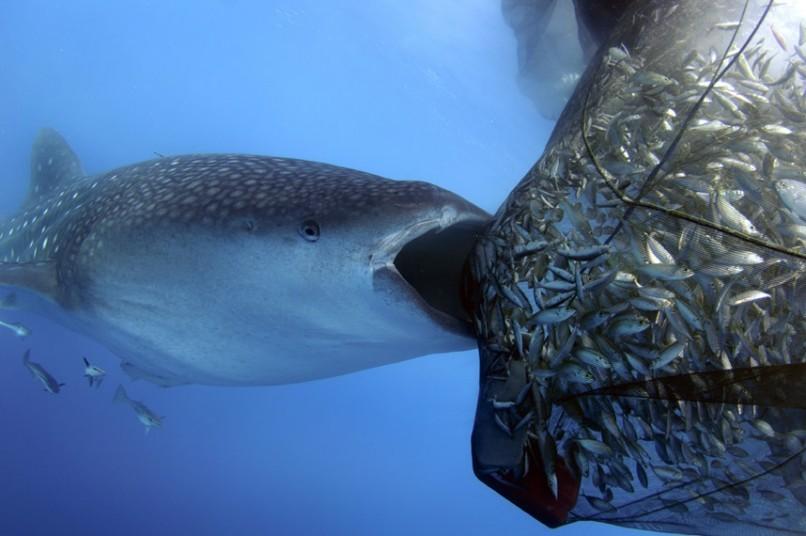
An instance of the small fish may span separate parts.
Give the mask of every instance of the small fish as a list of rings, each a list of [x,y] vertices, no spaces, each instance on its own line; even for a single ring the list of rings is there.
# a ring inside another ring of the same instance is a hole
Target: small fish
[[[0,326],[8,329],[12,331],[16,336],[21,337],[25,337],[30,335],[30,330],[24,326],[20,324],[16,323],[8,323],[0,320]]]
[[[615,512],[616,508],[610,503],[602,499],[592,496],[588,495],[584,495],[587,501],[596,509],[602,512]]]
[[[493,417],[495,423],[504,434],[511,438],[512,436],[512,431],[510,427],[506,424],[498,413],[495,413]],[[145,429],[148,430],[148,428]]]
[[[675,295],[674,292],[664,288],[656,287],[643,287],[638,289],[640,295],[646,298],[657,300],[665,300],[669,301],[675,299]]]
[[[783,36],[776,29],[773,25],[770,25],[770,29],[773,36],[778,44],[785,53],[788,48],[787,44]]]
[[[544,309],[550,309],[558,306],[571,299],[575,296],[575,291],[565,291],[555,295],[550,298],[545,300],[542,305]]]
[[[743,292],[736,295],[727,301],[727,305],[734,306],[762,299],[767,299],[771,298],[770,294],[759,290],[748,290],[750,291]]]
[[[716,207],[721,219],[727,226],[751,236],[760,236],[760,234],[752,222],[730,203],[723,192],[717,195]]]
[[[105,370],[97,366],[90,363],[86,357],[82,357],[85,366],[84,371],[84,375],[88,380],[90,386],[99,387],[101,384],[106,374]]]
[[[611,248],[607,245],[597,245],[595,246],[577,248],[559,248],[556,252],[565,257],[574,260],[591,260],[609,252]]]
[[[616,278],[617,272],[611,269],[595,279],[591,280],[584,284],[584,290],[587,292],[595,292],[600,288],[609,284]]]
[[[649,264],[640,266],[638,270],[642,273],[654,279],[665,281],[676,281],[688,279],[694,275],[693,271],[687,267],[674,264],[662,264]]]
[[[596,368],[609,368],[610,364],[606,358],[601,354],[593,349],[583,348],[574,352],[574,356],[581,362]]]
[[[555,275],[559,277],[567,282],[572,283],[574,282],[574,276],[569,272],[555,265],[549,265],[548,269]]]
[[[774,438],[776,434],[774,430],[770,424],[766,421],[762,419],[755,419],[752,423],[755,428],[763,435],[770,438]]]
[[[23,364],[31,373],[34,377],[42,383],[46,391],[55,394],[59,393],[61,388],[66,384],[60,383],[56,380],[45,370],[43,366],[30,360],[30,350],[26,350],[23,357]]]
[[[775,188],[785,205],[796,215],[802,220],[806,220],[806,183],[795,180],[780,180],[775,183]]]
[[[713,27],[714,29],[725,30],[733,30],[737,29],[740,25],[740,21],[730,21],[724,22],[714,24]]]
[[[557,292],[566,292],[575,290],[576,287],[574,283],[565,281],[561,279],[554,279],[554,280],[543,283],[540,284],[540,288]]]
[[[786,136],[793,134],[793,131],[790,129],[781,125],[769,124],[762,127],[761,129],[764,133],[768,134]]]
[[[630,298],[629,303],[638,310],[649,312],[662,310],[672,306],[672,301],[665,299],[656,299],[641,297]]]
[[[674,80],[665,75],[650,71],[638,71],[632,80],[638,84],[638,85],[646,87],[658,88],[662,88],[676,83]]]
[[[720,255],[713,260],[717,263],[729,266],[734,265],[739,265],[743,266],[760,264],[765,261],[761,256],[756,253],[749,251],[730,251]]]
[[[576,328],[572,328],[571,332],[568,337],[563,343],[549,358],[549,366],[552,368],[556,367],[561,361],[570,351],[573,347],[577,337],[577,332]]]
[[[535,322],[542,325],[560,323],[570,318],[577,312],[573,309],[564,307],[556,307],[558,308],[545,309],[537,313],[534,317]]]
[[[670,345],[661,352],[656,361],[651,364],[651,368],[654,370],[661,369],[668,365],[682,354],[686,344],[685,342],[677,342]]]
[[[596,455],[607,456],[611,456],[613,452],[612,448],[606,444],[600,441],[591,439],[576,439],[577,444],[583,449]]]
[[[521,308],[526,308],[528,301],[524,301],[516,290],[505,285],[500,285],[500,289],[503,295],[513,303],[516,307]]]
[[[649,376],[649,371],[642,361],[631,353],[625,351],[624,355],[627,361],[631,368],[639,372],[643,376]]]
[[[674,257],[651,233],[647,238],[646,247],[647,256],[650,264],[669,264],[671,265],[676,264]]]
[[[141,402],[130,399],[122,385],[118,385],[113,401],[124,403],[130,406],[135,413],[138,419],[145,427],[145,433],[147,434],[151,428],[162,426],[162,420],[165,418],[157,415]]]
[[[683,473],[678,469],[673,467],[657,466],[651,466],[656,475],[663,480],[668,481],[677,481],[683,479]]]
[[[625,337],[639,333],[649,328],[651,324],[647,319],[637,316],[632,316],[616,319],[610,327],[609,331],[613,337],[618,338]]]
[[[636,467],[636,473],[641,484],[644,488],[648,488],[649,483],[648,480],[648,476],[645,469],[644,470],[643,464],[639,461],[637,459],[635,463]]]
[[[512,408],[516,406],[515,401],[499,401],[494,398],[490,401],[494,409],[499,410],[503,410]]]
[[[674,303],[678,311],[685,321],[694,329],[698,331],[703,331],[703,324],[702,320],[698,314],[694,312],[691,307],[681,300],[676,300]]]
[[[560,375],[568,381],[574,383],[579,383],[588,384],[594,381],[593,375],[587,370],[573,363],[565,363],[560,369]]]
[[[626,60],[630,57],[629,53],[623,44],[619,47],[610,47],[608,50],[608,55],[610,60],[615,62],[620,61]]]
[[[612,315],[610,312],[599,310],[595,310],[587,313],[581,318],[580,323],[582,329],[589,331],[593,330],[605,323]]]
[[[759,493],[767,500],[775,502],[779,502],[787,498],[783,495],[771,490],[759,489]]]
[[[556,472],[556,461],[557,455],[555,442],[550,433],[540,432],[538,436],[538,445],[546,476],[546,482],[556,500],[558,496],[558,480]]]
[[[621,437],[621,432],[615,419],[612,413],[603,410],[601,417],[602,423],[607,431],[614,437]]]

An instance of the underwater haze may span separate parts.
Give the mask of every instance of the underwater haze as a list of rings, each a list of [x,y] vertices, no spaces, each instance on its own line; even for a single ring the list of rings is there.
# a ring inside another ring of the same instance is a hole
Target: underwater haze
[[[492,213],[540,155],[552,127],[518,90],[515,39],[503,20],[497,0],[338,0],[205,0],[168,2],[32,1],[5,4],[0,22],[0,164],[2,216],[15,213],[28,189],[30,146],[39,128],[54,127],[66,137],[90,175],[164,154],[228,152],[287,156],[341,165],[392,178],[425,180],[451,190]],[[245,388],[181,387],[161,388],[144,381],[132,381],[119,369],[119,360],[102,347],[43,318],[12,309],[0,311],[0,320],[25,324],[32,333],[23,339],[0,330],[0,535],[129,534],[533,534],[551,532],[475,479],[471,468],[470,439],[478,386],[478,359],[476,351],[432,356],[330,379],[285,386]],[[147,434],[129,407],[111,403],[118,384],[165,419],[162,427]],[[30,347],[31,357],[66,385],[56,395],[46,392],[22,364],[22,355]],[[90,388],[83,376],[83,355],[109,372],[99,388]],[[602,525],[578,524],[556,531],[560,534],[627,532]]]

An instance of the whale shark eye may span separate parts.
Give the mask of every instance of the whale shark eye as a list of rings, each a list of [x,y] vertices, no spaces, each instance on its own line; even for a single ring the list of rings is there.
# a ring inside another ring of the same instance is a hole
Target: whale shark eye
[[[299,231],[300,235],[307,241],[314,242],[318,240],[320,235],[320,228],[317,222],[309,219],[304,221],[300,226]]]

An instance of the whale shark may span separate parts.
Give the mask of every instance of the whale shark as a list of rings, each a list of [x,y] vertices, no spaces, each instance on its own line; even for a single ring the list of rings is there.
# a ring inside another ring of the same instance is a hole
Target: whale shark
[[[21,209],[0,226],[0,284],[29,290],[31,298],[20,304],[100,342],[121,359],[125,372],[164,386],[192,383],[215,385],[266,385],[291,383],[329,377],[425,355],[473,348],[476,342],[461,290],[466,258],[491,216],[457,195],[426,182],[393,180],[346,168],[303,160],[236,154],[189,155],[158,158],[94,175],[85,175],[75,153],[57,131],[45,128],[38,134],[32,149],[30,189]]]

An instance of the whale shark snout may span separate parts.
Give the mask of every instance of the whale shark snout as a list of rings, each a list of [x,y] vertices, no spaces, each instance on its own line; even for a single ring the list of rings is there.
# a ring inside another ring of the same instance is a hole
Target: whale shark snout
[[[22,211],[0,228],[0,283],[31,288],[58,304],[60,320],[104,343],[123,360],[126,372],[165,385],[196,383],[228,385],[280,384],[333,376],[432,353],[469,349],[475,344],[460,293],[465,260],[490,215],[451,192],[421,181],[396,181],[345,168],[301,160],[243,155],[193,155],[155,159],[90,177],[76,176],[81,168],[70,149],[54,131],[45,131],[35,146],[32,192]]]

